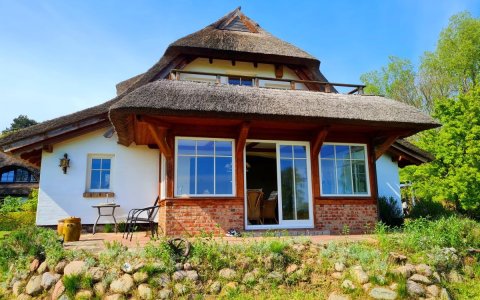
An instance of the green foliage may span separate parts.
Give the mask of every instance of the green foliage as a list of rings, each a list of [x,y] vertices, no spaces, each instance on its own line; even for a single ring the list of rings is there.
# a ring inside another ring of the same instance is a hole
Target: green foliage
[[[414,206],[411,209],[407,217],[414,218],[421,218],[421,217],[429,219],[437,219],[443,217],[447,217],[455,214],[455,212],[446,208],[442,203],[438,201],[434,201],[430,199],[421,199],[416,201]]]
[[[2,131],[2,134],[6,134],[17,131],[21,129],[29,127],[38,123],[34,120],[27,117],[29,116],[23,115],[19,115],[19,116],[13,119],[13,121],[9,127]]]
[[[12,212],[8,213],[0,213],[0,231],[10,231],[18,229],[35,225],[35,220],[36,216],[35,212]]]
[[[0,231],[9,231],[36,224],[35,223],[35,217],[38,200],[38,190],[34,189],[27,200],[20,197],[13,197],[9,196],[4,199],[4,203],[0,208]]]
[[[93,286],[93,280],[91,276],[85,275],[76,274],[74,275],[68,275],[63,277],[62,279],[65,289],[65,293],[70,299],[74,299],[75,298],[75,294],[81,289],[91,289]]]
[[[281,254],[282,254],[284,250],[287,246],[288,245],[285,241],[281,240],[274,240],[269,244],[269,248],[272,253]]]
[[[114,231],[114,225],[112,224],[104,224],[103,231],[105,233],[110,233]]]
[[[16,197],[8,196],[4,198],[2,206],[0,208],[0,213],[16,212],[21,211],[22,206],[25,201],[22,197]]]
[[[422,199],[450,202],[457,210],[474,211],[480,208],[480,87],[476,87],[464,95],[460,95],[454,99],[447,99],[439,100],[436,105],[434,115],[443,125],[440,129],[431,130],[421,133],[417,145],[435,155],[436,159],[431,163],[418,166],[405,168],[402,172],[402,178],[412,182],[417,196]]]
[[[397,201],[392,197],[386,198],[388,197],[379,197],[378,200],[380,219],[382,222],[390,226],[397,226],[402,224],[398,222],[403,216],[402,210],[397,203]]]

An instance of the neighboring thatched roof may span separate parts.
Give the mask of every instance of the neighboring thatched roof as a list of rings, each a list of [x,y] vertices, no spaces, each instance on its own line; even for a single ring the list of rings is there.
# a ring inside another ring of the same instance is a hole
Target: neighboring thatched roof
[[[403,139],[399,139],[390,147],[389,152],[396,155],[401,156],[407,160],[407,162],[403,161],[399,161],[399,166],[402,167],[413,164],[417,165],[435,160],[435,156],[428,152]]]
[[[413,107],[400,102],[382,97],[362,95],[349,95],[296,90],[285,90],[214,84],[185,81],[157,80],[135,90],[113,105],[110,110],[110,118],[120,138],[120,143],[127,142],[121,140],[122,135],[127,133],[122,129],[126,127],[126,116],[133,113],[140,114],[183,115],[189,116],[196,115],[226,118],[233,117],[256,119],[254,118],[281,120],[315,121],[324,120],[338,123],[363,124],[387,124],[391,128],[408,128],[419,130],[437,127],[439,124],[430,117]]]
[[[27,164],[22,160],[13,157],[5,153],[0,151],[0,170],[6,167],[10,167],[12,166],[24,168],[28,169],[29,171],[33,173],[36,178],[40,177],[39,176],[39,168],[37,168],[29,164]]]

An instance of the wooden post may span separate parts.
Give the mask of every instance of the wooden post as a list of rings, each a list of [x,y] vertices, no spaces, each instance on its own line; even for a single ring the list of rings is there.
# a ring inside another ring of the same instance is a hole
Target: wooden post
[[[246,141],[250,127],[250,123],[243,123],[240,129],[238,137],[236,143],[237,143],[236,148],[235,160],[236,170],[236,196],[244,198],[244,184],[245,186],[244,177],[244,152]]]
[[[329,84],[325,84],[325,91],[326,93],[330,93],[331,91],[331,85]]]

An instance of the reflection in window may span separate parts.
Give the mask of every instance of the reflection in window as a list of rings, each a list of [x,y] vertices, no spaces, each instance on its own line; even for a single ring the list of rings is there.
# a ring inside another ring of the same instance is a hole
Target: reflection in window
[[[228,83],[231,85],[238,85],[247,86],[251,86],[253,85],[253,81],[252,78],[233,77],[228,77]]]
[[[210,139],[212,140],[200,139],[182,139],[177,140],[176,188],[176,195],[233,195],[233,141]]]
[[[112,158],[110,157],[92,156],[90,160],[90,170],[89,191],[110,191],[110,186],[111,182],[110,178]]]
[[[18,167],[9,167],[8,169],[1,171],[0,172],[0,182],[3,183],[12,183],[16,182],[23,183],[33,182],[37,182],[37,180],[33,174],[28,170],[24,168]]]
[[[322,195],[368,195],[369,191],[366,167],[366,149],[365,145],[324,144],[320,152],[321,185]]]

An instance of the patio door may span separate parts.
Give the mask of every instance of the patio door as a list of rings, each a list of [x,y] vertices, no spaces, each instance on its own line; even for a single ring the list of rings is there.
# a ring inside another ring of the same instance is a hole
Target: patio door
[[[245,149],[246,167],[245,173],[247,190],[246,195],[246,229],[303,228],[313,228],[313,202],[311,190],[311,180],[310,163],[309,142],[261,141],[248,141]],[[264,192],[260,207],[260,218],[249,218],[248,214],[254,215],[254,210],[248,206],[248,194],[260,189]],[[276,172],[269,172],[266,163],[262,164],[260,174],[254,174],[259,168],[255,169],[255,164],[260,164],[261,160],[265,160],[270,158],[270,163],[275,165]],[[264,219],[265,215],[271,218],[272,212],[268,211],[272,206],[270,201],[276,201],[275,222]],[[267,182],[276,182],[276,186],[272,187]],[[275,200],[272,194],[276,196]]]

